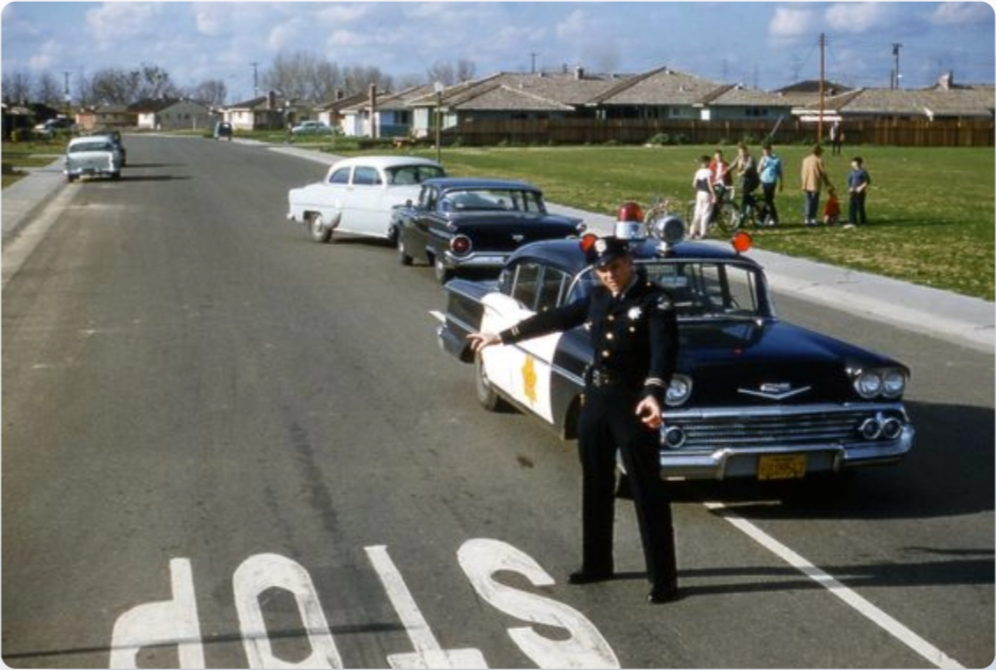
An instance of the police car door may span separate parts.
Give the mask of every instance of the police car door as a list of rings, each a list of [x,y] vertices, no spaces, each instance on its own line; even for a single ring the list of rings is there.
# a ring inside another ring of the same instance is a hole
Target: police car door
[[[484,352],[484,365],[491,383],[496,385],[509,397],[523,407],[535,413],[548,422],[553,423],[550,391],[552,362],[562,333],[555,333],[546,336],[523,341],[515,345],[487,348]],[[568,284],[566,275],[559,270],[530,261],[525,261],[509,269],[510,274],[504,278],[503,293],[486,295],[483,331],[488,332],[499,332],[538,312],[556,307]]]

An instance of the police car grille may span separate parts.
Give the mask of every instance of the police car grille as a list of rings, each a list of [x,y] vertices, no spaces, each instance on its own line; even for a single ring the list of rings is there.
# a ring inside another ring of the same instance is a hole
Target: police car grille
[[[849,412],[801,414],[790,416],[759,416],[705,417],[680,420],[676,422],[685,430],[686,439],[683,449],[727,447],[752,447],[782,445],[799,446],[845,442],[855,440],[862,420],[868,416],[867,411],[847,411]]]

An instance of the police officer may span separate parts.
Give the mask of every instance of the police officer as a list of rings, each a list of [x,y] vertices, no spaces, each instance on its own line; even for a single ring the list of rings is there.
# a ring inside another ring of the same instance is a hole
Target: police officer
[[[636,268],[625,240],[614,237],[599,238],[587,255],[601,284],[580,301],[535,315],[498,334],[472,332],[468,337],[475,352],[492,345],[509,344],[582,325],[590,330],[595,355],[585,373],[585,393],[578,426],[580,460],[582,467],[583,560],[581,568],[568,577],[571,584],[583,584],[608,580],[614,573],[612,542],[614,513],[616,453],[620,452],[630,480],[651,588],[648,601],[659,604],[677,598],[676,565],[670,502],[666,486],[659,476],[659,437],[666,390],[676,365],[678,342],[677,323],[670,297],[663,289],[645,279]]]

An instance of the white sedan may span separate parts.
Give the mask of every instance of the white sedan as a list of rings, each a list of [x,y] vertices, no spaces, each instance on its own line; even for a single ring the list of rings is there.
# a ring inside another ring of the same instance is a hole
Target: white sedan
[[[332,165],[323,181],[290,190],[288,194],[288,220],[304,224],[314,241],[325,243],[333,239],[333,231],[385,239],[393,241],[392,210],[410,200],[417,200],[421,183],[427,179],[445,176],[443,167],[432,160],[408,157],[380,156],[367,156],[342,160]]]

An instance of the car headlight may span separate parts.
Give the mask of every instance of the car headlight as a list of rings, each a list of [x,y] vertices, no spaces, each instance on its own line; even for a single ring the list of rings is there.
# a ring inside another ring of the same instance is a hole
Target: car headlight
[[[689,398],[691,394],[693,384],[691,378],[685,375],[679,374],[673,375],[667,390],[665,400],[667,406],[674,407],[684,404]]]
[[[902,370],[893,369],[885,371],[882,377],[882,391],[885,396],[889,398],[895,398],[901,396],[905,390],[906,382],[906,375]]]
[[[854,382],[854,388],[861,397],[866,399],[870,399],[880,394],[883,386],[882,378],[878,372],[874,370],[867,370],[859,373]]]

